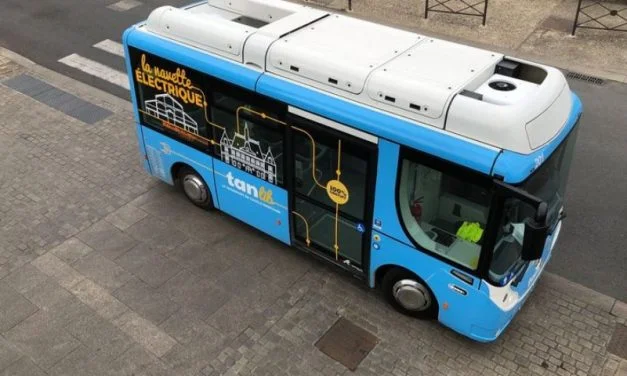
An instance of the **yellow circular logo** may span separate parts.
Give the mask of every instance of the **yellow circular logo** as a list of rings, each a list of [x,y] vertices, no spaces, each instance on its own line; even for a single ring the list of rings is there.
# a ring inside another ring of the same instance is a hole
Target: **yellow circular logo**
[[[341,181],[337,180],[330,180],[326,186],[327,193],[330,199],[336,204],[343,205],[347,203],[349,199],[349,192],[347,188]]]

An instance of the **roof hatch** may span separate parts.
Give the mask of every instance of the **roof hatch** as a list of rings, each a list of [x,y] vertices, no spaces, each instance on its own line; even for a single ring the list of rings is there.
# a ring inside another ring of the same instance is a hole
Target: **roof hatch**
[[[334,89],[339,89],[356,94],[362,92],[368,76],[373,70],[402,53],[423,38],[415,34],[344,16],[332,15],[291,34],[278,41],[271,46],[268,56],[268,69],[280,75]]]
[[[397,109],[437,119],[443,115],[446,105],[454,94],[467,86],[481,72],[492,66],[502,59],[502,55],[482,50],[440,40],[424,38],[421,42],[402,54],[373,72],[367,85],[367,92],[369,97],[390,107],[393,113]]]

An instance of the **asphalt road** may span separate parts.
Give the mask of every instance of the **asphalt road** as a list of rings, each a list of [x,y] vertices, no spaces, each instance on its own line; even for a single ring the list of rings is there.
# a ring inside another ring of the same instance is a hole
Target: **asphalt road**
[[[627,239],[627,172],[627,127],[624,108],[627,101],[627,85],[609,82],[600,87],[584,82],[573,80],[571,86],[583,100],[585,108],[567,193],[567,217],[558,246],[547,269],[571,280],[627,302],[627,253],[623,247]],[[144,0],[142,4],[126,11],[115,11],[106,7],[116,0],[42,0],[36,1],[4,0],[0,21],[0,45],[16,52],[44,66],[128,100],[128,91],[116,85],[58,62],[62,58],[72,54],[78,54],[120,72],[124,71],[123,58],[93,47],[96,43],[108,39],[119,42],[123,31],[127,26],[146,18],[152,8],[166,4],[180,6],[190,2],[185,0]]]
[[[570,80],[571,89],[579,95],[584,105],[584,113],[581,120],[579,133],[566,196],[567,216],[563,233],[548,269],[569,279],[623,301],[627,301],[627,252],[625,246],[627,239],[627,145],[627,118],[625,110],[627,102],[627,85],[607,81],[602,87],[574,80]]]
[[[94,44],[106,39],[120,42],[123,31],[129,26],[147,18],[151,10],[162,5],[182,6],[194,2],[189,0],[142,0],[137,6],[123,12],[107,8],[118,0],[40,0],[34,1],[12,0],[3,0],[0,15],[0,45],[30,59],[39,64],[109,92],[122,98],[129,99],[128,91],[118,86],[58,62],[61,58],[75,53],[93,60],[119,71],[124,71],[124,61],[119,57],[94,48]]]

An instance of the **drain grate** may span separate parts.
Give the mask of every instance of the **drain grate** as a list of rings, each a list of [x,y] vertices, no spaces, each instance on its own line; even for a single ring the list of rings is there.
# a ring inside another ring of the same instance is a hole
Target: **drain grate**
[[[572,72],[568,72],[566,76],[567,78],[574,79],[587,82],[596,85],[600,86],[604,84],[605,82],[603,79],[596,77],[579,73]]]
[[[627,326],[619,324],[617,324],[611,339],[608,345],[607,350],[611,353],[620,357],[627,360]]]
[[[361,362],[378,343],[378,338],[369,332],[344,318],[340,318],[318,341],[315,346],[322,352],[333,359],[337,361],[353,372]]]

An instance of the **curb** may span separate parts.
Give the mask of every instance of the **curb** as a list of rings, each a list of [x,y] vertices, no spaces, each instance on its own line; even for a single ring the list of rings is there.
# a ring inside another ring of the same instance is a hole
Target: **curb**
[[[34,73],[47,82],[55,86],[70,90],[76,90],[75,94],[102,106],[106,108],[121,111],[132,112],[132,105],[131,103],[113,95],[53,71],[37,64],[30,60],[7,49],[0,47],[0,55],[26,68],[29,72]],[[540,279],[549,287],[569,295],[574,295],[580,300],[597,307],[613,316],[627,320],[627,303],[621,301],[552,273],[545,271]]]
[[[618,318],[627,319],[627,304],[619,300],[592,289],[584,286],[560,276],[556,274],[544,271],[540,281],[548,287],[569,295],[574,296],[578,299],[596,307]]]
[[[105,108],[115,113],[124,112],[132,112],[133,111],[131,102],[118,97],[99,89],[76,80],[70,77],[44,67],[19,54],[0,46],[0,56],[4,57],[23,67],[36,77],[56,87],[72,93],[92,103]]]

